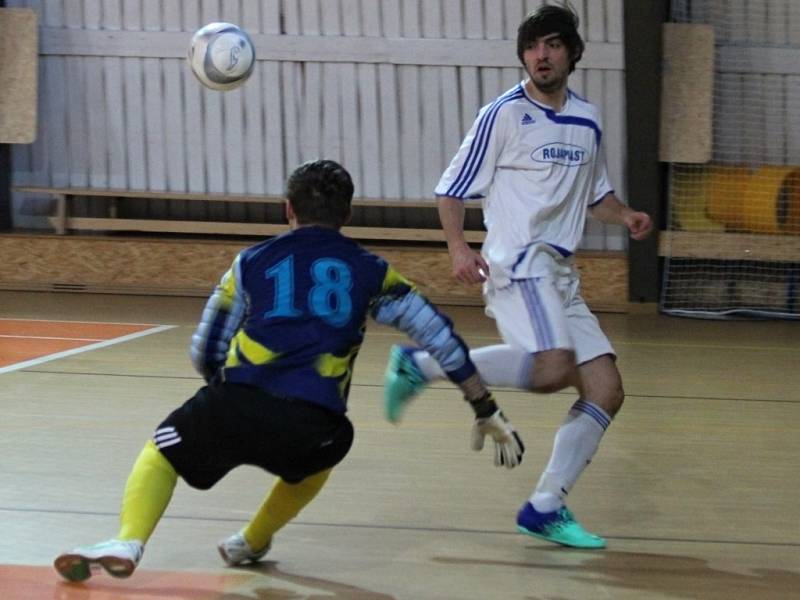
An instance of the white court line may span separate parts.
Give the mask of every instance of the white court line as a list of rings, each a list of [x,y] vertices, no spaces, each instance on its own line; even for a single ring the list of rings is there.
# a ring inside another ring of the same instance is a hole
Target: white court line
[[[96,325],[121,325],[144,326],[156,326],[155,324],[122,322],[101,322],[91,321],[69,320],[39,319],[8,317],[0,317],[0,321],[25,321],[53,323],[83,324]]]
[[[74,341],[95,342],[104,341],[104,338],[86,338],[64,337],[42,336],[0,334],[0,338],[28,339],[45,340]]]
[[[175,325],[160,325],[138,332],[73,349],[55,353],[0,368],[0,374],[18,370],[88,351],[109,346],[152,334],[175,328]]]

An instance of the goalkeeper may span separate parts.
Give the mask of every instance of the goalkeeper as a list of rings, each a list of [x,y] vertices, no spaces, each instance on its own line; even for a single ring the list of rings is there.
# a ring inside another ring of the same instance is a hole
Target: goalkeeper
[[[163,421],[143,448],[131,471],[123,495],[119,532],[116,539],[66,552],[55,559],[54,568],[70,582],[90,578],[92,565],[99,565],[116,578],[130,576],[141,558],[143,550],[169,502],[179,476],[194,488],[209,489],[232,469],[243,464],[254,464],[279,477],[247,527],[219,543],[218,550],[228,565],[259,561],[268,551],[274,535],[317,495],[335,466],[347,455],[353,439],[353,428],[345,413],[353,368],[364,334],[367,314],[406,333],[437,360],[447,377],[460,387],[476,415],[472,433],[474,449],[481,449],[485,435],[493,439],[496,464],[512,468],[520,463],[524,449],[518,435],[500,411],[478,375],[465,344],[454,331],[451,322],[384,261],[338,231],[349,217],[354,185],[347,171],[334,161],[320,160],[301,164],[288,179],[286,212],[292,231],[241,251],[210,297],[191,343],[191,362],[209,383]]]

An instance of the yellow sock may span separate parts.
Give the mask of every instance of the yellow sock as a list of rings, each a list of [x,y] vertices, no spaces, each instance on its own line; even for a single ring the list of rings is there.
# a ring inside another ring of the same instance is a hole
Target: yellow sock
[[[281,479],[277,480],[268,496],[243,532],[244,537],[251,549],[258,552],[268,544],[275,533],[298,514],[318,493],[324,485],[332,469],[328,469],[310,476],[296,484],[290,484]]]
[[[124,492],[120,517],[120,530],[118,540],[137,540],[144,544],[148,541],[170,500],[178,477],[177,473],[152,440],[148,440],[138,457],[128,478]]]

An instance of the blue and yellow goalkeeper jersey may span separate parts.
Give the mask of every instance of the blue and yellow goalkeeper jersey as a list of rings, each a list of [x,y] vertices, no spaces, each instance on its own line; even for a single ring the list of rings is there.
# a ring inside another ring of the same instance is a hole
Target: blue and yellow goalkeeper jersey
[[[380,258],[334,229],[316,226],[304,226],[241,251],[209,298],[191,344],[192,365],[208,380],[222,370],[223,380],[257,386],[274,395],[303,399],[340,413],[345,413],[354,362],[364,337],[367,315],[371,314],[376,321],[397,327],[434,356],[452,381],[459,383],[476,372],[467,348],[453,330],[451,322],[413,288],[412,284]]]

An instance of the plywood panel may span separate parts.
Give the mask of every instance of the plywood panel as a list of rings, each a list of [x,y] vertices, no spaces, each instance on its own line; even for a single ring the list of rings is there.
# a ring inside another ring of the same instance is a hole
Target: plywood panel
[[[37,110],[37,78],[38,60],[37,47],[38,43],[37,16],[33,10],[24,8],[0,8],[0,82],[0,143],[15,143],[28,144],[36,139]]]
[[[670,231],[659,234],[659,255],[680,258],[720,260],[763,261],[767,262],[786,263],[800,256],[800,236],[786,235],[770,235],[743,233],[679,231]]]
[[[664,66],[662,82],[662,97],[659,158],[666,162],[705,163],[711,159],[712,143],[712,112],[714,72],[714,28],[706,25],[667,23],[663,27],[663,46]]]
[[[206,295],[247,242],[193,241],[175,241],[152,239],[92,238],[0,234],[0,254],[5,258],[0,264],[0,288],[10,289],[49,290],[58,289],[135,294]],[[383,256],[401,272],[417,283],[421,291],[437,302],[451,304],[480,305],[482,300],[479,286],[464,287],[452,277],[449,253],[442,247],[366,245],[367,248]],[[619,312],[627,310],[627,259],[623,253],[584,253],[578,255],[577,264],[583,277],[582,294],[594,310]]]

